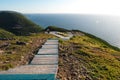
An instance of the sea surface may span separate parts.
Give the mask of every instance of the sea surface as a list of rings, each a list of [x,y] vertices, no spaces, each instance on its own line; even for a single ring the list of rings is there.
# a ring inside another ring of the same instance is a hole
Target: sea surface
[[[85,32],[90,33],[105,40],[111,44],[115,46],[120,47],[120,16],[116,16],[100,15],[91,15],[75,14],[26,14],[24,15],[28,17],[27,18],[31,19],[32,21],[45,28],[46,27],[52,25],[52,26],[56,26],[68,29],[73,29],[80,30]]]

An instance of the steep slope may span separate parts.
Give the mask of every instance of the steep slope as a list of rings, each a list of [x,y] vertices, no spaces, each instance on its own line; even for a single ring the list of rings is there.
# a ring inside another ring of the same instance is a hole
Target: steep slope
[[[0,11],[0,27],[4,29],[17,35],[29,35],[31,33],[36,33],[41,31],[42,29],[42,28],[29,20],[24,16],[20,13],[11,11]]]
[[[0,28],[0,39],[12,39],[15,35],[5,30]]]
[[[73,37],[69,40],[68,41],[64,41],[60,40],[59,48],[60,52],[59,57],[59,65],[58,78],[60,78],[62,80],[120,80],[120,49],[113,46],[112,46],[105,41],[90,34],[83,33],[78,31],[78,32],[73,31],[74,37]]]

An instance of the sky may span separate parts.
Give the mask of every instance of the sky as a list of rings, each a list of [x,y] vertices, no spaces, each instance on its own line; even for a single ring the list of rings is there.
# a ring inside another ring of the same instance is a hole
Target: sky
[[[120,17],[120,0],[0,0],[0,10],[8,10],[17,11],[23,13],[67,13],[84,14],[100,14],[115,15],[119,15]]]

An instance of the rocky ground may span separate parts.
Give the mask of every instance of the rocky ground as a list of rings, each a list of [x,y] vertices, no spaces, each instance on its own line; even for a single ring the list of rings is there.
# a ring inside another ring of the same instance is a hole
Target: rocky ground
[[[58,73],[57,77],[62,80],[91,80],[90,76],[88,75],[87,70],[83,63],[82,64],[82,60],[78,57],[76,57],[78,56],[73,54],[73,49],[75,49],[75,46],[71,45],[64,46],[66,45],[62,46],[64,45],[59,45],[59,52],[60,50],[59,59],[59,66]]]
[[[9,45],[5,45],[7,43],[3,41],[4,45],[2,44],[1,45],[2,47],[0,49],[0,61],[1,59],[0,64],[0,69],[3,70],[1,69],[5,70],[10,69],[8,68],[22,65],[28,64],[33,57],[35,52],[37,51],[40,46],[41,48],[41,46],[45,41],[45,39],[40,39],[36,40],[33,40],[32,43],[27,44],[27,46],[25,45],[17,45],[19,48],[14,47],[14,50],[12,50],[13,48],[13,46],[11,50],[9,50],[14,44],[11,43],[11,41],[7,41],[8,44],[9,42]],[[25,49],[19,49],[23,47]],[[32,47],[28,47],[28,45],[30,46]],[[26,51],[23,50],[26,49]],[[19,52],[20,50],[20,54]],[[28,49],[29,48],[31,49]],[[24,53],[25,52],[27,53]]]
[[[14,40],[0,40],[0,70],[7,70],[7,69],[22,65],[29,64],[29,63],[32,59],[33,58],[35,53],[37,53],[38,50],[48,38],[51,38],[55,36],[47,34],[42,34],[41,32],[41,34],[30,36],[16,37],[16,39]]]
[[[69,40],[65,41],[61,40],[59,42],[59,66],[57,78],[61,80],[120,80],[120,75],[117,74],[120,74],[120,61],[118,57],[120,57],[120,52],[117,48],[113,47],[112,47],[104,41],[101,40],[97,38],[87,34],[88,35],[81,33],[77,32],[73,32],[74,36]],[[116,56],[117,54],[117,58]]]

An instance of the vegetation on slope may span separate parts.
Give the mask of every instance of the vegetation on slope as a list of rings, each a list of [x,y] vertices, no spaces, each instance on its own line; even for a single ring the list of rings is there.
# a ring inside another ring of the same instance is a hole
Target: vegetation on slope
[[[41,31],[42,29],[42,28],[31,21],[29,20],[24,16],[20,13],[11,11],[0,11],[0,27],[6,30],[15,34],[16,35],[29,35],[31,33],[37,33]]]
[[[22,65],[28,64],[33,57],[34,55],[44,42],[49,38],[54,38],[54,36],[49,34],[40,33],[38,34],[33,34],[30,36],[15,36],[13,40],[4,40],[6,41],[0,40],[0,71],[3,70],[7,70],[7,69]]]
[[[74,33],[74,37],[67,41],[64,41],[60,40],[60,44],[59,48],[60,52],[59,66],[58,77],[59,78],[63,80],[119,80],[120,78],[120,51],[115,49],[111,47],[103,41],[102,41],[95,37],[95,38],[82,33],[82,35],[81,36],[81,32],[72,32]]]
[[[40,33],[42,29],[42,28],[29,20],[21,14],[16,12],[10,11],[0,11],[0,70],[7,70],[7,69],[21,65],[28,64],[29,62],[33,57],[35,53],[38,49],[48,38],[52,38],[55,36],[48,34]]]
[[[105,44],[106,45],[108,45],[106,46],[115,50],[120,51],[120,49],[119,48],[114,46],[110,44],[106,41],[100,38],[90,34],[79,30],[71,30],[75,32],[80,32],[84,34],[89,37],[94,39]]]
[[[54,26],[48,26],[45,30],[49,29],[50,31],[54,31],[65,32],[69,31],[69,30],[62,28],[61,28]]]
[[[59,65],[58,78],[62,79],[63,80],[119,80],[120,78],[120,49],[111,45],[105,41],[97,37],[84,32],[76,31],[73,30],[74,37],[67,41],[64,41],[60,40],[59,48],[60,52],[59,56]],[[2,41],[1,39],[0,42],[0,70],[6,70],[13,67],[21,65],[28,64],[31,59],[33,58],[34,54],[38,49],[44,43],[46,39],[55,37],[52,35],[42,33],[36,34],[31,34],[32,33],[37,33],[41,31],[43,29],[26,18],[21,14],[16,12],[6,11],[1,11],[0,14],[0,27],[3,29],[0,29],[0,38],[9,38],[9,39],[14,36],[14,37],[14,39]],[[65,32],[70,31],[65,29],[53,26],[49,26],[45,29],[47,30],[48,29],[51,31],[56,31]],[[16,35],[31,35],[32,36],[15,36]],[[60,34],[63,35],[65,34]]]
[[[0,28],[0,39],[12,39],[15,35],[5,30]]]

